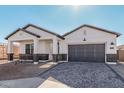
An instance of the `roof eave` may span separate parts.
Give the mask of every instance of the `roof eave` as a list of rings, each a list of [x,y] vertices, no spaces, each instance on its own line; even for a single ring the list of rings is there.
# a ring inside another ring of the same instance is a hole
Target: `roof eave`
[[[44,31],[54,35],[64,40],[65,38],[58,34],[45,29],[32,24],[29,24],[23,27],[23,29],[25,29],[29,27],[30,26],[31,26]]]
[[[5,38],[7,41],[9,37],[10,37],[19,31],[20,31],[20,30],[32,35],[38,37],[36,38],[40,38],[40,36],[28,31],[24,29],[19,28],[13,32],[6,37]]]
[[[82,25],[67,33],[62,36],[64,37],[70,34],[83,27],[88,27],[96,29],[109,33],[116,35],[118,37],[122,34],[115,32],[104,29],[93,26],[85,24],[83,25]]]
[[[20,30],[20,28],[17,29],[8,35],[3,39],[8,40],[8,38]]]

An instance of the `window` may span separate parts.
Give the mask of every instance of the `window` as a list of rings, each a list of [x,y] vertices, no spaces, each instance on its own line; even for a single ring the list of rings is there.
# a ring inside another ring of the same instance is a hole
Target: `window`
[[[26,44],[25,47],[25,54],[33,54],[33,44]]]

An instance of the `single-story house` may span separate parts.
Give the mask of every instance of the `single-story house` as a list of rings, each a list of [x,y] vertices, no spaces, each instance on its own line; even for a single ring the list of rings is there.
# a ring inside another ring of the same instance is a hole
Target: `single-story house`
[[[124,45],[120,45],[118,46],[117,47],[117,53],[118,61],[120,62],[124,62]]]
[[[22,28],[20,28],[15,31],[7,36],[5,39],[8,40],[8,60],[10,63],[13,59],[13,55],[12,44],[14,42],[18,42],[20,45],[20,50],[19,52],[20,56],[20,60],[31,60],[35,63],[37,63],[42,60],[64,61],[67,62],[116,62],[117,60],[116,41],[117,37],[118,37],[122,34],[115,32],[111,31],[86,24],[78,27],[71,31],[64,34],[65,35],[60,35],[45,29],[32,24],[28,24]]]

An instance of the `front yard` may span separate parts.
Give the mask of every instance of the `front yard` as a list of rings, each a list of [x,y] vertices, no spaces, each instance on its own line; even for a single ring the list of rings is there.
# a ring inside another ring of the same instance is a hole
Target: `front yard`
[[[15,79],[26,78],[38,76],[38,74],[42,73],[43,72],[49,68],[50,67],[54,65],[55,64],[49,63],[42,63],[35,65],[32,63],[19,63],[16,65],[15,65],[12,63],[3,63],[5,64],[0,64],[0,80],[8,80]]]
[[[121,73],[118,72],[122,71],[123,72],[123,69],[124,65],[109,65],[109,66],[104,63],[101,63],[75,62],[61,63],[57,65],[55,63],[51,62],[47,63],[43,63],[35,65],[33,64],[26,63],[14,65],[13,63],[1,64],[0,67],[0,80],[3,80],[1,81],[0,82],[0,86],[3,87],[14,87],[12,88],[19,87],[33,87],[31,88],[38,87],[65,87],[82,88],[105,88],[124,88],[124,76],[123,78],[124,73]],[[122,76],[121,78],[120,75],[118,74],[121,74]],[[47,71],[44,73],[42,72]],[[53,67],[54,66],[56,67]],[[52,67],[54,68],[51,68]],[[50,68],[52,69],[49,69]],[[116,71],[113,71],[114,70]]]

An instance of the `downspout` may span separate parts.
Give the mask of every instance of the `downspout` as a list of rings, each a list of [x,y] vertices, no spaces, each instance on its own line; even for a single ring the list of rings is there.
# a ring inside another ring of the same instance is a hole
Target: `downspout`
[[[59,40],[57,43],[58,49],[58,50],[57,54],[58,52],[57,57],[57,61],[59,61],[60,60],[59,55],[59,51],[60,53],[59,48],[60,50],[59,44]]]
[[[58,55],[59,53],[59,49],[60,49],[59,45],[59,41],[57,42],[58,48]]]

